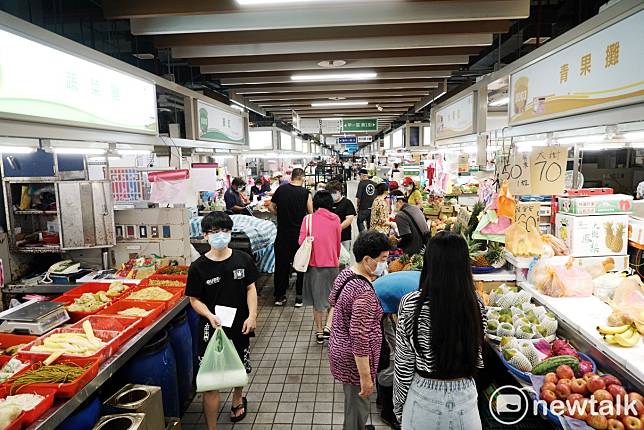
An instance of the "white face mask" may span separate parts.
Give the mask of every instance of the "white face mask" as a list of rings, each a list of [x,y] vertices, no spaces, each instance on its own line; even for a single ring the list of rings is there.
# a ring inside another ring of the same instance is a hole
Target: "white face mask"
[[[231,239],[231,232],[219,232],[217,233],[212,233],[208,235],[208,241],[211,247],[219,250],[223,249],[227,247]]]
[[[376,268],[373,273],[376,276],[382,276],[386,270],[388,266],[386,262],[378,262]]]

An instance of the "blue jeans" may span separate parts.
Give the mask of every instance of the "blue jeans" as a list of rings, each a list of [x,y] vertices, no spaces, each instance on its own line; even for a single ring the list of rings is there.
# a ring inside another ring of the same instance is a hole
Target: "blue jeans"
[[[476,387],[474,381],[470,379],[464,379],[447,381],[428,379],[415,375],[410,387],[403,409],[402,424],[403,430],[481,430],[482,426],[478,412]]]
[[[366,229],[368,230],[370,227],[371,209],[365,209],[367,210],[362,210],[358,211],[357,219],[357,223],[359,232],[361,232]],[[366,223],[366,228],[365,226]]]

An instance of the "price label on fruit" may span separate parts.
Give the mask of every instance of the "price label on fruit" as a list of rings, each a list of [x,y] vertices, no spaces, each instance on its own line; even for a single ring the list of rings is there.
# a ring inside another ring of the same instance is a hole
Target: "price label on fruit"
[[[522,224],[528,232],[539,231],[539,215],[540,203],[536,202],[531,202],[527,203],[517,203],[515,211],[515,222]]]
[[[535,148],[530,155],[530,172],[532,188],[532,194],[541,195],[558,195],[563,193],[564,189],[568,155],[568,147],[564,146],[548,146],[550,147]]]

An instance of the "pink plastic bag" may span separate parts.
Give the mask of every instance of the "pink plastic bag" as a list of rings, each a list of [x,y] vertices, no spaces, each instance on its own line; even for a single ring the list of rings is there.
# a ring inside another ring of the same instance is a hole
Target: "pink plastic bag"
[[[561,284],[565,288],[566,296],[571,297],[587,297],[592,295],[594,289],[592,281],[592,278],[589,273],[582,269],[572,266],[572,260],[568,264],[555,268],[555,280]]]

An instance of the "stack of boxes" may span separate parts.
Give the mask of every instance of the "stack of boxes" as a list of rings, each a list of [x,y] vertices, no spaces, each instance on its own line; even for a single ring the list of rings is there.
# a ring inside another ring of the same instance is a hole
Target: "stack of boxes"
[[[601,195],[559,198],[559,212],[556,216],[555,235],[566,243],[577,264],[583,267],[597,266],[610,258],[614,261],[614,270],[625,270],[628,266],[628,245],[629,215],[632,209],[633,196],[618,194]]]

